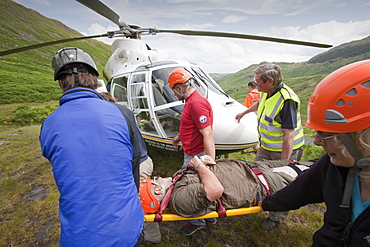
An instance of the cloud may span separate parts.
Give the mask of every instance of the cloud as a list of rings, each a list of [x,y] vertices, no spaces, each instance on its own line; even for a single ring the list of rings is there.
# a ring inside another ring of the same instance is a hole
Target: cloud
[[[225,17],[224,17],[222,21],[224,23],[235,23],[243,21],[249,19],[247,18],[249,17],[245,16],[229,15]]]
[[[43,6],[50,6],[50,2],[49,4],[48,0],[34,0],[35,3],[40,5]]]
[[[327,43],[337,45],[354,40],[360,39],[365,37],[370,34],[370,20],[360,21],[355,22],[351,21],[345,23],[333,20],[328,22],[311,25],[304,29],[303,29],[298,26],[290,26],[281,28],[279,27],[273,27],[263,33],[263,35],[269,34],[274,36],[287,37],[294,39],[298,39],[315,42],[322,43]]]

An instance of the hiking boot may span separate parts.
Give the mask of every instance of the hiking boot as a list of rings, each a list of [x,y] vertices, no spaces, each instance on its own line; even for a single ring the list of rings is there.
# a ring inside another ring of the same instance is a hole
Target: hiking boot
[[[215,225],[217,223],[217,219],[215,218],[212,218],[204,220],[206,221],[207,225]]]
[[[189,236],[196,232],[196,231],[201,229],[205,227],[201,225],[194,225],[189,222],[186,224],[180,229],[180,233],[186,236]]]
[[[261,227],[268,231],[269,231],[276,227],[280,222],[278,221],[270,220],[272,219],[268,218],[266,220],[261,223]]]

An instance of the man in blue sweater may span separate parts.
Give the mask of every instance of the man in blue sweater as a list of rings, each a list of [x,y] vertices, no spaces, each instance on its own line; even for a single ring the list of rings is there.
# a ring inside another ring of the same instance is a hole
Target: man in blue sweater
[[[98,86],[97,78],[98,74],[94,61],[88,54],[78,48],[68,47],[57,52],[52,61],[54,76],[64,93],[60,100],[60,107],[49,116],[44,122],[41,129],[40,138],[42,153],[52,164],[55,181],[60,193],[59,206],[61,226],[60,246],[139,246],[142,240],[143,213],[139,200],[132,170],[133,148],[130,138],[130,130],[124,116],[117,106],[106,101],[95,90]]]

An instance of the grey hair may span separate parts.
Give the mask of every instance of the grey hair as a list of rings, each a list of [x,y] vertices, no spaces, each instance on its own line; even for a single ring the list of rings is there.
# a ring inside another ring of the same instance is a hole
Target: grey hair
[[[281,71],[281,69],[278,65],[274,64],[264,64],[260,66],[253,72],[261,75],[261,79],[265,82],[269,79],[273,79],[274,81],[273,85],[275,86],[279,85],[282,81],[283,79]]]
[[[367,129],[356,132],[349,133],[350,136],[354,141],[361,153],[363,157],[368,158],[370,157],[370,128],[367,128]],[[346,157],[352,157],[350,153],[341,140],[338,135],[334,135],[334,139],[337,144],[337,148],[338,146],[341,150],[342,155]]]

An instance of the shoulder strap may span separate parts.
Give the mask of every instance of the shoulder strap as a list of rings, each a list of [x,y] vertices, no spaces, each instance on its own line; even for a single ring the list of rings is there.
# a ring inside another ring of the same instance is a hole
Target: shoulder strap
[[[247,166],[251,169],[258,179],[259,180],[269,196],[271,193],[271,192],[268,181],[265,177],[263,173],[261,171],[255,164],[256,163],[249,162],[245,160],[241,159],[238,160],[244,161]]]
[[[154,220],[156,222],[161,222],[162,220],[162,214],[163,212],[167,207],[169,203],[171,194],[172,194],[173,189],[176,182],[177,181],[183,176],[185,172],[182,172],[177,174],[172,178],[172,182],[161,203],[160,206],[160,208],[157,214],[155,215]]]

